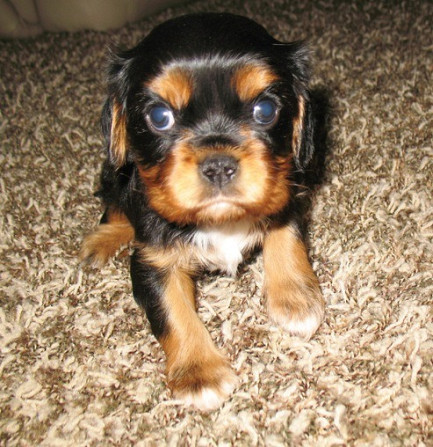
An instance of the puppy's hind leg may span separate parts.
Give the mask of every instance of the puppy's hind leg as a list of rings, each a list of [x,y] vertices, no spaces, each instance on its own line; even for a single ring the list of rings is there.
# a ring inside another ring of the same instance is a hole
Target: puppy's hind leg
[[[109,259],[115,255],[118,249],[134,240],[134,229],[126,216],[123,212],[108,208],[101,223],[96,230],[85,238],[82,245],[79,256],[82,261],[85,261],[97,267],[103,266]]]

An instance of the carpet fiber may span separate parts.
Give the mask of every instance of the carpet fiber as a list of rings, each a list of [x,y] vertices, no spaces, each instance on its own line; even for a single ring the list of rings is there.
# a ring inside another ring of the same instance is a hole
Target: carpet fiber
[[[299,0],[254,1],[212,0],[191,3],[110,33],[46,34],[32,40],[0,42],[1,171],[0,190],[1,309],[0,314],[0,444],[11,446],[182,445],[191,446],[299,446],[433,446],[433,293],[432,264],[433,242],[433,32],[433,4],[429,2],[355,2]],[[330,104],[327,169],[324,181],[314,196],[309,228],[310,254],[327,302],[326,321],[309,343],[290,336],[268,323],[261,296],[263,273],[261,255],[242,268],[237,279],[207,274],[199,282],[199,313],[218,346],[226,352],[240,380],[239,388],[220,410],[205,414],[186,409],[172,399],[165,385],[163,353],[150,332],[149,325],[132,298],[127,256],[118,257],[100,271],[79,265],[76,257],[83,236],[96,226],[102,207],[93,195],[103,154],[99,118],[104,95],[104,66],[108,45],[131,46],[157,23],[184,12],[206,10],[238,12],[259,21],[281,40],[308,39],[314,52],[314,85],[328,91]]]

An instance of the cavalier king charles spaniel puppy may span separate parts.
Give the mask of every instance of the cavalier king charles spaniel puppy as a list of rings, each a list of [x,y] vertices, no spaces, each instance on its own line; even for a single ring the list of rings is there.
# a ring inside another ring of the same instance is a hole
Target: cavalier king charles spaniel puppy
[[[195,279],[202,270],[217,270],[234,276],[239,266],[255,248],[263,248],[264,276],[264,294],[269,318],[288,332],[309,339],[315,332],[323,319],[324,303],[318,281],[309,261],[302,230],[304,180],[313,160],[315,120],[309,87],[309,52],[302,42],[282,43],[270,36],[263,27],[249,19],[231,14],[201,13],[174,18],[158,26],[134,48],[111,56],[108,77],[108,96],[101,116],[107,156],[102,170],[100,195],[106,210],[96,231],[84,240],[81,258],[101,266],[122,246],[132,243],[130,269],[134,299],[145,309],[153,333],[165,352],[167,382],[175,397],[202,410],[217,408],[234,390],[236,376],[196,314]]]

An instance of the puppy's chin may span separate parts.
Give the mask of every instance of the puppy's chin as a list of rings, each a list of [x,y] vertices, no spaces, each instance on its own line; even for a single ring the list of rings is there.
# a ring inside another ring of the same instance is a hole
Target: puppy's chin
[[[234,202],[222,198],[209,202],[201,207],[196,214],[196,224],[213,224],[217,225],[229,222],[235,222],[241,220],[246,217],[249,217],[245,209]]]

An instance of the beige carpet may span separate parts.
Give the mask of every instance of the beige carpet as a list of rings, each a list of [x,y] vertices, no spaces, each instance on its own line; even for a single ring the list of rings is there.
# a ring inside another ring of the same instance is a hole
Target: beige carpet
[[[429,2],[352,2],[296,0],[255,1],[212,0],[192,3],[111,33],[48,34],[31,41],[0,42],[1,173],[0,178],[1,309],[0,314],[0,445],[15,446],[179,446],[341,446],[433,446],[433,147],[433,4]],[[238,280],[210,275],[200,280],[200,314],[218,345],[226,351],[241,381],[233,397],[220,410],[207,414],[196,413],[172,401],[164,383],[164,357],[131,293],[127,258],[116,259],[101,271],[79,266],[76,257],[82,237],[98,223],[101,204],[93,197],[102,155],[99,116],[104,93],[103,70],[106,47],[113,42],[129,47],[154,25],[181,12],[202,10],[233,11],[259,20],[281,40],[308,38],[315,53],[314,85],[328,88],[333,109],[329,139],[331,148],[325,181],[315,197],[310,226],[311,254],[327,303],[326,321],[309,343],[283,333],[269,324],[261,302],[262,262],[260,256],[241,270]]]

